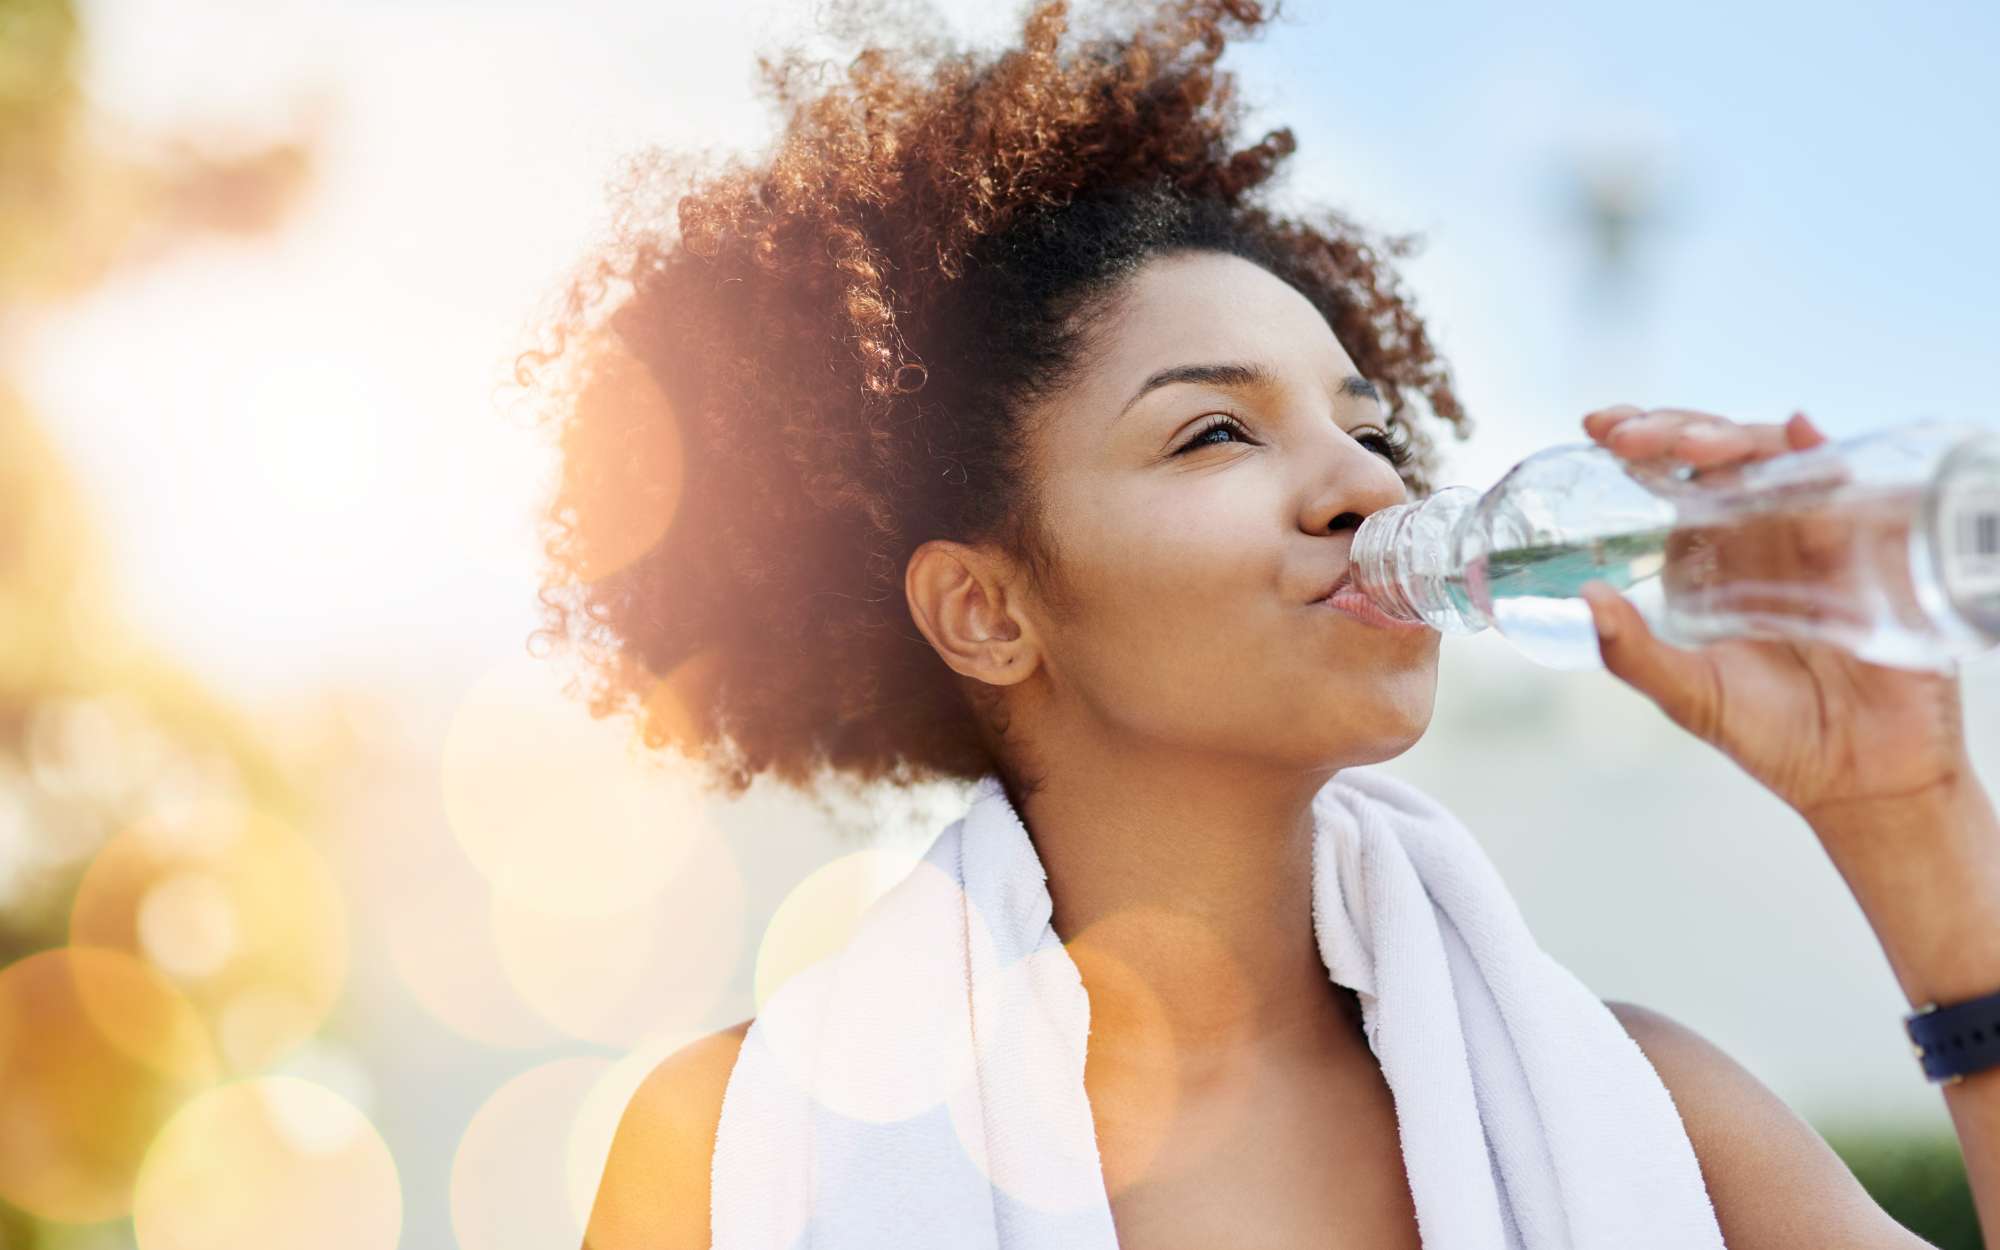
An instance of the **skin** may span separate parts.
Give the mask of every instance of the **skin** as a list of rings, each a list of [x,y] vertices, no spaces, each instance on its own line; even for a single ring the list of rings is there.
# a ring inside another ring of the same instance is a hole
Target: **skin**
[[[1085,369],[1027,423],[1048,529],[1060,537],[1057,586],[1045,586],[997,547],[927,542],[905,569],[910,610],[938,655],[999,714],[1013,764],[1030,783],[1014,796],[1049,875],[1054,927],[1080,969],[1093,1010],[1085,1079],[1121,1246],[1157,1250],[1213,1245],[1417,1247],[1392,1097],[1358,1027],[1358,1004],[1328,978],[1310,927],[1311,797],[1342,768],[1393,758],[1420,738],[1433,714],[1439,634],[1380,629],[1313,602],[1346,567],[1355,522],[1407,494],[1380,447],[1381,403],[1342,388],[1354,364],[1312,305],[1271,273],[1236,257],[1185,253],[1150,261],[1100,324]],[[2000,828],[1952,733],[1901,731],[1956,723],[1956,683],[1858,665],[1829,647],[1728,640],[1691,652],[1656,641],[1633,607],[1599,585],[1589,591],[1607,670],[1743,766],[1803,814],[1855,889],[1913,1003],[1982,992],[2000,948],[1967,953],[2000,899]],[[1727,1246],[1774,1250],[1834,1245],[1902,1250],[1927,1246],[1884,1212],[1813,1129],[1729,1055],[1668,1016],[1633,1003],[1606,1003],[1657,1070],[1684,1122]],[[717,1122],[748,1020],[683,1047],[648,1075],[620,1122],[585,1238],[585,1250],[689,1250],[710,1245],[709,1176]],[[1800,415],[1784,426],[1738,425],[1711,414],[1619,406],[1586,416],[1585,432],[1629,462],[1665,456],[1704,469],[1808,449],[1825,438]],[[1998,1071],[1946,1090],[1986,1220],[2000,1204]],[[1256,361],[1277,374],[1266,390],[1176,384],[1123,409],[1142,379],[1169,365]],[[1175,457],[1214,413],[1230,413],[1245,429]]]
[[[1107,1183],[1116,1193],[1203,1151],[1233,1125],[1238,1108],[1335,1056],[1367,1058],[1350,994],[1331,984],[1311,930],[1311,799],[1340,768],[1393,758],[1421,738],[1433,714],[1440,636],[1432,630],[1384,630],[1315,601],[1345,569],[1358,520],[1409,495],[1380,443],[1386,414],[1379,399],[1343,388],[1359,371],[1314,305],[1266,269],[1234,256],[1197,253],[1157,257],[1133,277],[1119,306],[1097,323],[1084,370],[1029,420],[1047,530],[1058,536],[1061,585],[1052,595],[1001,550],[943,540],[913,554],[905,584],[917,624],[954,672],[997,693],[1015,760],[1034,788],[1015,797],[1049,874],[1054,926],[1080,968],[1093,1007],[1089,1083],[1101,1128],[1129,1146],[1125,1175],[1107,1149]],[[1269,389],[1174,383],[1125,406],[1149,375],[1173,365],[1257,361],[1277,375]],[[1213,413],[1234,415],[1247,433],[1202,431]]]

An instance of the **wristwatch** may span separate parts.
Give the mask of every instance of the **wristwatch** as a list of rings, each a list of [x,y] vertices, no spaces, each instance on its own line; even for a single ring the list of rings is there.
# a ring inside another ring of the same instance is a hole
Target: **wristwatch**
[[[1982,997],[1945,1005],[1930,1001],[1904,1019],[1905,1027],[1927,1079],[1934,1083],[1956,1084],[1964,1077],[2000,1065],[2000,990]]]

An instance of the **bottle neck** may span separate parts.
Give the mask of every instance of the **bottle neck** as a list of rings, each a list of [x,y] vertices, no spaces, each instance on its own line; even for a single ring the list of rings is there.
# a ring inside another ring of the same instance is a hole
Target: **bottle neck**
[[[1443,487],[1422,500],[1384,507],[1364,520],[1350,549],[1352,584],[1388,615],[1404,621],[1420,621],[1446,633],[1471,633],[1490,623],[1469,617],[1463,605],[1469,602],[1464,594],[1452,595],[1452,586],[1462,583],[1463,571],[1457,566],[1458,532],[1462,521],[1480,500],[1480,492],[1471,486]]]

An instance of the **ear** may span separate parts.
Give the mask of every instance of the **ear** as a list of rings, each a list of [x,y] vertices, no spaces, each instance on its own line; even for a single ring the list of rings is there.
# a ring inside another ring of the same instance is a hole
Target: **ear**
[[[947,665],[957,672],[993,686],[1011,685],[1025,679],[1033,670],[1039,657],[1032,625],[1020,611],[1020,600],[1010,563],[983,549],[948,540],[930,540],[917,547],[906,564],[905,592],[913,620]]]

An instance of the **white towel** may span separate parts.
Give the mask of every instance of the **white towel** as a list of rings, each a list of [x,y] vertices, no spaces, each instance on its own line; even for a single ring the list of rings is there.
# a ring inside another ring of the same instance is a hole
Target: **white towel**
[[[979,781],[969,810],[940,834],[917,867],[866,911],[852,940],[774,992],[748,1031],[725,1092],[712,1167],[712,1220],[715,1250],[1113,1250],[1117,1242],[1083,1079],[1090,1006],[1076,966],[1050,925],[1052,905],[1041,860],[997,776]],[[1428,1250],[1722,1250],[1721,1235],[1681,1118],[1651,1064],[1602,1002],[1535,942],[1496,869],[1460,820],[1421,790],[1370,768],[1346,768],[1314,797],[1313,899],[1315,938],[1333,982],[1357,991],[1368,1040],[1391,1091],[1422,1243]]]

